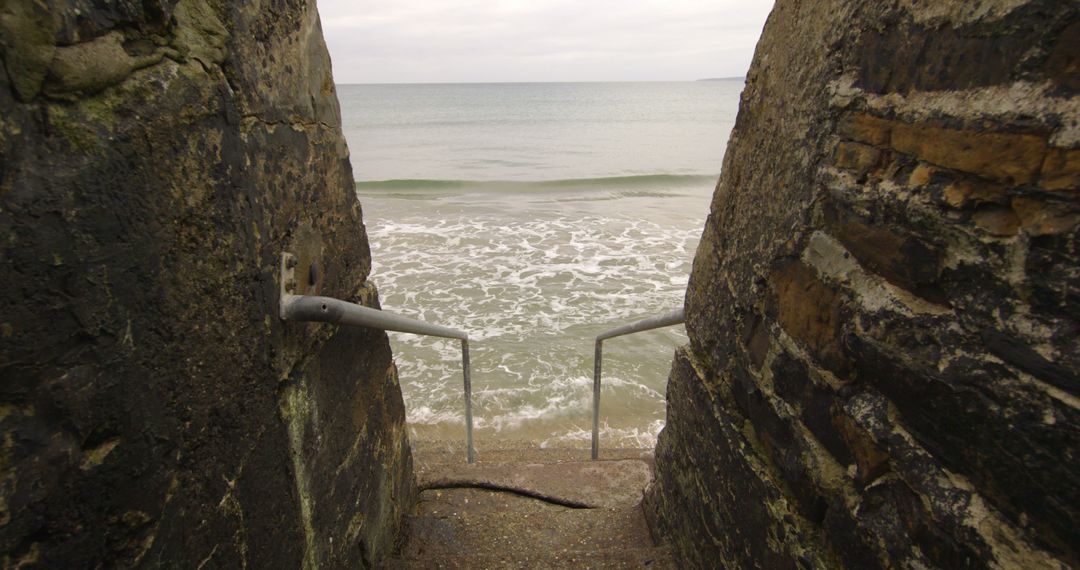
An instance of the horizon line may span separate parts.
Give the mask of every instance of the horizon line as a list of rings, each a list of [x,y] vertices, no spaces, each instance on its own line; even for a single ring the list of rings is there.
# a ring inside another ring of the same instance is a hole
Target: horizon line
[[[697,82],[745,80],[746,76],[731,76],[729,77],[712,77],[695,79],[673,80],[566,80],[544,81],[419,81],[411,82],[391,81],[383,82],[379,81],[363,82],[341,82],[335,81],[335,85],[455,85],[478,84],[549,84],[606,83],[692,83]]]

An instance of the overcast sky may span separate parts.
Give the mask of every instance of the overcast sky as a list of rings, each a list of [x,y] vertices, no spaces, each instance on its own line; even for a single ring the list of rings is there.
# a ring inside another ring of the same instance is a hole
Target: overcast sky
[[[703,78],[741,76],[746,73],[760,32],[773,2],[769,0],[318,0],[324,34],[332,57],[335,80],[339,83],[694,80]]]

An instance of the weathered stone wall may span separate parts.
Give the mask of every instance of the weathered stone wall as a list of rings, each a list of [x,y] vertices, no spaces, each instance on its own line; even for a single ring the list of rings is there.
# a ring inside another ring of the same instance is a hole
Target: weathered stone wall
[[[277,317],[279,256],[284,248],[300,255],[303,276],[312,262],[320,266],[314,283],[301,282],[302,289],[376,305],[376,292],[366,281],[371,261],[340,123],[341,118],[314,1],[150,0],[136,3],[89,0],[9,0],[0,4],[0,308],[0,545],[4,567],[74,568],[143,566],[240,568],[359,567],[377,562],[391,547],[415,492],[401,397],[385,333],[281,321]]]
[[[657,483],[648,495],[648,509],[687,566],[742,568],[1054,568],[1080,565],[1080,379],[1080,3],[1030,0],[936,1],[778,0],[759,43],[685,298],[690,344],[677,352],[668,387],[668,421],[657,450]]]

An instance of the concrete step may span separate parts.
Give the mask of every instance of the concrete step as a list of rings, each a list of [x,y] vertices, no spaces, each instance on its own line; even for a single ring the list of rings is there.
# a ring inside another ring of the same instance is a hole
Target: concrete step
[[[596,508],[571,508],[507,492],[478,489],[427,490],[421,494],[415,515],[409,518],[409,539],[399,556],[387,564],[390,568],[676,568],[667,548],[656,547],[639,506]]]
[[[584,441],[584,447],[578,445],[556,444],[540,447],[533,441],[514,439],[491,440],[481,439],[476,442],[476,456],[478,463],[536,462],[545,464],[567,462],[586,461],[590,459],[589,443]],[[418,466],[425,467],[436,465],[465,464],[466,452],[464,442],[459,440],[423,440],[410,442],[415,461]],[[600,446],[599,460],[641,459],[652,464],[653,449],[619,448],[607,448]]]
[[[447,555],[436,557],[408,558],[394,558],[384,568],[396,570],[437,570],[512,569],[579,569],[590,570],[629,569],[674,570],[678,568],[667,546],[649,548],[617,549],[581,552],[575,551],[536,553],[519,558],[509,555]]]
[[[608,508],[569,508],[509,493],[474,489],[454,489],[422,492],[417,507],[417,514],[410,519],[410,539],[401,554],[411,557],[433,554],[502,554],[524,549],[539,551],[589,550],[646,546],[653,547],[653,541],[639,506]]]
[[[615,450],[603,461],[588,461],[587,451],[539,449],[527,446],[515,449],[507,447],[479,454],[477,464],[466,465],[460,450],[429,447],[414,451],[418,485],[422,490],[414,513],[409,520],[409,538],[396,557],[385,565],[390,568],[675,568],[669,549],[656,544],[640,507],[641,495],[652,479],[651,456],[638,450]]]

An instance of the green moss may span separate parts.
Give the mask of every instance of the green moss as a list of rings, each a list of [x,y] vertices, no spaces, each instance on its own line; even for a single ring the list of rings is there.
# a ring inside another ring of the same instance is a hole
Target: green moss
[[[81,100],[78,106],[80,112],[87,122],[99,125],[107,130],[113,130],[117,119],[115,109],[120,103],[119,98],[114,95],[102,94],[102,95]]]
[[[226,45],[229,33],[213,8],[204,0],[181,0],[174,9],[174,16],[176,27],[172,44],[182,58],[190,58],[198,60],[207,66],[222,63],[227,55]]]
[[[124,104],[126,100],[133,99],[137,95],[126,91],[108,90],[91,97],[82,98],[70,103],[53,103],[46,106],[50,128],[69,143],[73,149],[89,154],[100,155],[107,145],[108,134],[116,130],[118,118],[116,109]]]
[[[50,129],[60,137],[66,140],[73,149],[86,154],[100,155],[104,152],[101,134],[94,123],[87,121],[77,108],[73,108],[63,105],[48,105],[48,112]]]
[[[53,31],[54,25],[48,9],[36,2],[15,2],[0,3],[0,46],[8,73],[16,95],[22,102],[29,102],[37,96],[41,89],[56,49],[53,40]]]
[[[318,568],[316,553],[316,537],[313,521],[313,502],[309,489],[309,479],[304,458],[304,440],[310,416],[309,402],[306,385],[302,379],[287,385],[279,403],[279,410],[288,430],[291,455],[294,468],[295,484],[300,503],[301,522],[305,537],[305,553],[303,565],[304,570],[313,570]]]
[[[362,512],[357,511],[350,520],[350,521],[347,527],[346,535],[346,539],[351,542],[355,541],[364,527],[364,522],[365,518]]]

